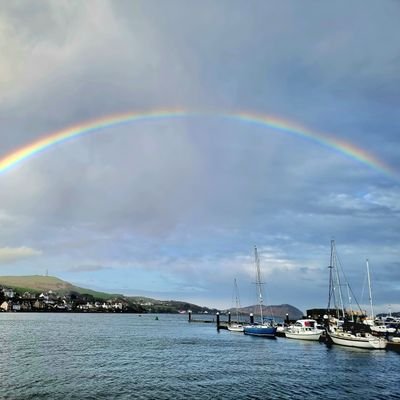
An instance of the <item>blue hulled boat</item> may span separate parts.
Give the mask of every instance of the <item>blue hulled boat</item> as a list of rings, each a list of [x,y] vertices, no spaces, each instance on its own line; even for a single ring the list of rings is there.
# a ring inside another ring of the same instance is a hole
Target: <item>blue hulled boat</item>
[[[275,337],[276,335],[277,328],[272,321],[265,322],[263,315],[263,298],[261,276],[260,267],[260,263],[256,245],[255,248],[255,255],[256,277],[256,287],[259,306],[260,314],[260,319],[261,323],[255,323],[248,325],[244,326],[244,334],[256,336],[269,337]]]
[[[244,326],[244,334],[256,336],[273,337],[277,336],[276,335],[277,327],[271,326],[273,325],[261,324],[254,324],[250,325]]]

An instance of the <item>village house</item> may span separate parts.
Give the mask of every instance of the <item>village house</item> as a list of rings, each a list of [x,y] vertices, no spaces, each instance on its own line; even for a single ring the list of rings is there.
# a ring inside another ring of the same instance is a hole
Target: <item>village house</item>
[[[3,301],[5,302],[1,303],[0,307],[2,311],[6,311],[6,312],[11,310],[11,302],[9,301]]]
[[[2,290],[4,297],[9,299],[14,298],[15,294],[14,290],[12,289],[7,288],[3,288]]]

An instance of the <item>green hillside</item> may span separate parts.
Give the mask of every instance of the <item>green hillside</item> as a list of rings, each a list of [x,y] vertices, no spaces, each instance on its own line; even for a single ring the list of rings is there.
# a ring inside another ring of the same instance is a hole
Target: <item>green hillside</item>
[[[0,276],[0,286],[14,289],[20,296],[25,292],[37,294],[43,292],[47,292],[51,290],[58,295],[64,295],[73,293],[83,295],[89,295],[98,300],[106,300],[118,298],[123,300],[130,304],[131,308],[135,306],[138,312],[175,313],[184,310],[192,310],[194,313],[199,312],[216,312],[216,309],[211,310],[206,307],[202,307],[191,303],[171,300],[163,301],[141,296],[126,296],[119,294],[113,294],[95,291],[90,289],[79,287],[55,277],[49,276],[34,275],[32,276]]]
[[[30,291],[35,293],[39,292],[43,292],[51,290],[60,294],[61,295],[73,292],[81,294],[89,294],[96,298],[105,300],[117,297],[122,297],[122,295],[105,293],[79,287],[71,284],[58,278],[50,276],[33,275],[31,276],[0,276],[0,286],[12,288],[18,292]]]

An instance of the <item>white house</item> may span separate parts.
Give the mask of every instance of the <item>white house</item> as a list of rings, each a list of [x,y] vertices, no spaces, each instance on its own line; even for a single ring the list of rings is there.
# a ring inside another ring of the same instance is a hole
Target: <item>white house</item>
[[[15,295],[15,291],[14,293],[13,289],[3,288],[3,293],[6,298],[13,298]]]

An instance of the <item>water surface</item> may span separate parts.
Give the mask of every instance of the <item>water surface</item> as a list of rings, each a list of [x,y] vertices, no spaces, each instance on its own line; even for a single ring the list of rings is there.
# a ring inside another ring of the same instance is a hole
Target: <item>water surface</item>
[[[282,338],[272,339],[258,338],[222,330],[218,333],[214,324],[188,323],[185,315],[158,315],[158,321],[155,315],[112,314],[0,313],[1,356],[0,361],[0,399],[247,399],[400,399],[400,354],[390,351],[373,351],[330,346],[316,342],[306,342]]]

